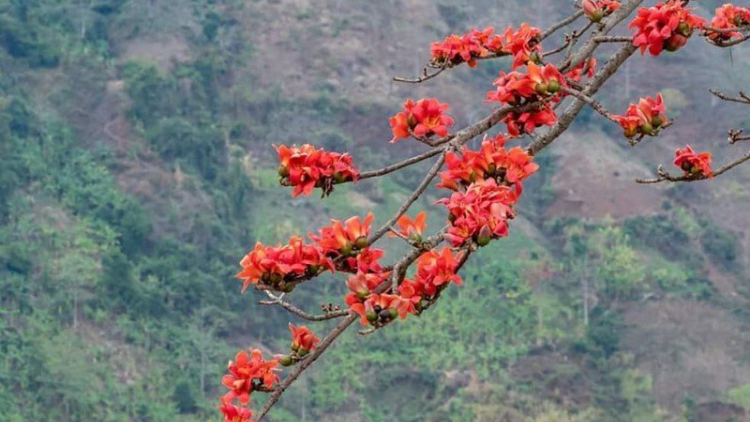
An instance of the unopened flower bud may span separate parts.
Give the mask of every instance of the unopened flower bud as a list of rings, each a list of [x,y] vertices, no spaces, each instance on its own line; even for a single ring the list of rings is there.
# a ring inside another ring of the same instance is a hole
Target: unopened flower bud
[[[684,22],[680,22],[679,26],[677,28],[677,32],[682,35],[686,37],[689,37],[692,33],[692,31],[690,27],[687,22],[683,21]]]
[[[379,312],[379,316],[381,320],[386,320],[391,319],[391,311],[388,309],[384,309]]]
[[[278,169],[278,174],[283,178],[285,178],[289,176],[289,170],[286,166],[282,165],[280,165]]]
[[[354,246],[358,249],[363,249],[367,247],[368,245],[368,241],[366,237],[365,236],[361,236],[355,240]]]
[[[651,121],[651,125],[655,128],[659,128],[664,123],[662,118],[659,116],[655,116]]]
[[[559,92],[561,88],[561,85],[559,81],[552,79],[548,84],[548,91],[553,94]]]
[[[378,315],[376,312],[372,311],[367,311],[365,317],[366,315],[366,319],[371,322],[375,321],[378,317]]]
[[[309,352],[309,350],[305,349],[300,349],[297,353],[299,357],[303,357],[307,355]]]
[[[360,301],[364,301],[369,296],[370,292],[368,291],[361,291],[357,293],[357,297]]]
[[[624,131],[624,136],[627,138],[633,138],[637,133],[637,129],[633,128],[629,128]]]
[[[535,91],[540,95],[546,95],[548,92],[548,85],[544,83],[537,83],[535,87]]]
[[[587,16],[589,17],[589,18],[591,22],[598,23],[601,21],[604,16],[604,14],[602,10],[596,10]]]
[[[346,177],[341,173],[339,172],[335,172],[333,175],[334,180],[338,183],[342,183],[346,181]]]
[[[389,310],[390,312],[390,316],[393,320],[394,319],[398,316],[398,310],[393,308]]]
[[[346,256],[350,255],[353,249],[353,247],[352,243],[347,241],[345,245],[340,251],[341,254],[345,256]]]
[[[652,135],[654,130],[653,126],[649,123],[647,121],[640,126],[640,130],[643,134],[648,135]]]
[[[289,355],[285,355],[279,358],[279,362],[282,366],[287,367],[292,365],[293,363],[294,365],[294,359]]]

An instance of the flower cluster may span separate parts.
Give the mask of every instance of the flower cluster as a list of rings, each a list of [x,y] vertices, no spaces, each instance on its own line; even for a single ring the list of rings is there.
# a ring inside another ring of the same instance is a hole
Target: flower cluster
[[[411,303],[410,312],[418,315],[427,303],[434,301],[439,293],[452,282],[458,285],[462,285],[462,279],[457,273],[461,261],[463,257],[461,253],[454,253],[449,247],[444,247],[441,251],[431,250],[420,256],[417,262],[417,270],[414,279],[405,278],[398,288],[399,295]]]
[[[494,28],[490,27],[483,30],[472,29],[471,31],[463,35],[458,35],[454,34],[449,36],[442,42],[433,42],[431,46],[432,66],[442,67],[449,65],[456,65],[465,62],[471,67],[476,67],[476,58],[486,57],[490,52],[495,53],[500,53],[502,49],[502,39],[500,35],[494,34]]]
[[[544,104],[540,111],[528,112],[512,112],[507,114],[502,120],[507,126],[508,132],[511,136],[516,137],[520,136],[525,133],[532,133],[537,128],[545,125],[552,126],[557,122],[558,118],[550,104]]]
[[[465,188],[478,180],[493,179],[499,184],[514,184],[522,181],[538,170],[539,166],[533,162],[533,157],[520,147],[514,147],[508,150],[504,147],[508,139],[501,134],[496,137],[484,140],[479,151],[473,151],[464,146],[460,155],[452,152],[446,155],[447,170],[440,173],[441,181],[438,186],[458,191],[460,187]]]
[[[608,16],[620,8],[621,5],[619,1],[615,0],[582,0],[582,8],[587,18],[591,21],[597,23],[601,21],[604,17]]]
[[[567,85],[565,78],[554,65],[550,64],[541,67],[532,62],[528,62],[526,74],[515,70],[509,73],[501,72],[494,82],[496,89],[487,93],[487,100],[491,102],[498,102],[504,105],[518,106],[534,102],[543,102],[538,110],[525,112],[512,112],[505,116],[504,121],[508,127],[509,133],[513,136],[518,136],[522,133],[531,133],[540,125],[552,125],[557,121],[557,117],[548,101],[558,101],[561,97],[560,90]]]
[[[686,176],[701,176],[710,178],[713,177],[713,172],[711,166],[712,157],[710,152],[705,152],[697,153],[688,145],[683,149],[678,149],[675,154],[674,165],[682,169]]]
[[[710,23],[711,28],[722,30],[721,32],[713,30],[707,29],[707,36],[715,42],[722,42],[727,41],[733,38],[742,38],[742,33],[733,30],[742,27],[748,27],[750,24],[750,8],[735,6],[731,4],[725,4],[716,9],[715,14]]]
[[[526,23],[523,23],[516,32],[511,26],[505,31],[503,42],[503,51],[513,57],[512,70],[524,65],[531,61],[536,62],[540,62],[540,54],[542,49],[541,42],[542,31],[539,28],[533,27]]]
[[[251,284],[260,285],[279,291],[291,291],[294,287],[296,282],[306,277],[314,277],[327,269],[333,271],[333,263],[320,248],[305,243],[301,237],[292,237],[287,245],[266,246],[259,242],[255,246],[240,262],[242,270],[235,276],[243,281],[242,291],[244,292]]]
[[[308,144],[299,147],[294,146],[290,147],[283,145],[275,147],[278,153],[280,164],[278,172],[281,177],[282,185],[294,187],[292,195],[296,197],[301,194],[310,195],[314,188],[318,187],[322,189],[324,197],[331,192],[334,184],[357,180],[360,172],[352,165],[352,157],[346,154],[325,151]]]
[[[279,380],[277,372],[278,359],[264,360],[260,350],[254,349],[250,351],[250,355],[244,350],[237,353],[234,361],[230,361],[228,365],[228,373],[222,377],[222,383],[229,391],[221,398],[219,409],[224,417],[224,422],[251,422],[252,412],[247,406],[250,401],[251,394],[255,391],[269,391]],[[239,406],[234,403],[238,402]]]
[[[493,239],[508,236],[508,220],[514,218],[513,206],[517,201],[522,191],[520,184],[516,184],[513,188],[503,185],[498,185],[494,179],[476,181],[468,186],[465,192],[459,191],[452,194],[450,198],[445,198],[437,201],[448,209],[451,226],[444,237],[454,246],[461,246],[470,238],[480,246],[485,246]]]
[[[372,294],[362,301],[350,304],[351,310],[361,316],[360,321],[363,325],[371,325],[379,327],[389,323],[399,317],[403,319],[410,313],[413,306],[411,302],[398,295],[388,294]]]
[[[503,104],[518,105],[539,100],[557,94],[563,86],[567,86],[564,77],[554,65],[548,64],[543,67],[538,66],[533,62],[529,62],[527,66],[527,72],[523,73],[518,71],[513,71],[509,73],[501,72],[498,77],[493,83],[496,89],[487,93],[487,100]]]
[[[685,45],[688,39],[692,34],[694,29],[703,27],[705,21],[692,13],[692,9],[685,7],[682,0],[672,0],[665,2],[659,3],[653,7],[639,9],[636,18],[630,23],[629,28],[634,28],[633,44],[641,49],[643,55],[647,49],[652,56],[658,56],[663,50],[675,51]]]
[[[384,253],[382,250],[368,247],[368,237],[370,233],[372,221],[374,217],[372,213],[368,213],[364,220],[357,216],[348,219],[344,222],[332,219],[332,224],[321,229],[318,235],[311,234],[310,238],[315,242],[326,257],[335,260],[336,268],[342,271],[353,272],[359,271],[370,272],[379,272],[381,268],[378,262]]]
[[[488,27],[483,30],[474,29],[462,35],[451,34],[441,42],[433,42],[431,46],[431,64],[436,67],[454,66],[466,62],[471,68],[476,66],[476,59],[486,57],[490,54],[503,55],[510,55],[514,57],[513,68],[519,67],[530,60],[538,60],[538,53],[541,49],[540,39],[541,31],[537,28],[532,27],[527,24],[523,24],[518,31],[514,31],[512,27],[506,29],[505,33],[501,35],[495,32],[494,27]]]
[[[440,137],[445,137],[448,133],[448,129],[454,125],[454,119],[445,113],[450,106],[446,103],[440,103],[436,98],[430,99],[421,99],[416,102],[410,99],[404,103],[404,111],[398,113],[390,119],[393,136],[391,143],[394,143],[401,139],[408,138],[413,135],[416,138],[426,138],[436,135]]]
[[[661,93],[655,99],[650,97],[641,98],[637,104],[630,104],[624,116],[613,116],[614,120],[618,122],[624,130],[624,135],[628,138],[632,138],[638,135],[656,136],[664,125],[669,122],[665,114],[666,108]]]
[[[237,353],[235,360],[228,363],[228,373],[222,377],[222,384],[230,390],[221,398],[225,402],[231,402],[236,399],[243,405],[247,404],[253,391],[271,388],[279,381],[278,375],[276,373],[276,367],[278,363],[277,359],[268,360],[264,360],[261,351],[257,349],[252,349],[250,355],[244,350]]]

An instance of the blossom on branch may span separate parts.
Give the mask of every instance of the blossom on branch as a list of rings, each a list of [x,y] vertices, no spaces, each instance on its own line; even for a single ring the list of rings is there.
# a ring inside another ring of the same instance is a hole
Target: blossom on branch
[[[451,151],[446,157],[447,170],[440,173],[441,183],[437,186],[455,190],[466,187],[477,180],[493,179],[499,184],[512,184],[522,181],[538,170],[539,166],[533,162],[533,157],[525,150],[519,147],[514,147],[508,150],[504,147],[508,139],[501,134],[494,138],[485,138],[479,151],[473,151],[464,146],[460,155]]]
[[[557,121],[557,116],[550,104],[545,104],[541,110],[533,112],[512,112],[507,114],[502,120],[507,126],[508,132],[511,136],[516,137],[520,136],[525,133],[529,134],[534,132],[537,127],[545,126],[553,126]]]
[[[722,32],[706,29],[706,34],[712,41],[719,42],[727,41],[733,38],[740,38],[744,35],[738,31],[731,31],[734,29],[739,29],[739,27],[748,27],[750,24],[750,9],[746,7],[740,7],[729,4],[725,4],[716,9],[715,14],[709,25],[712,28],[723,30]]]
[[[415,277],[415,281],[423,286],[423,291],[430,296],[435,295],[438,289],[445,284],[452,282],[458,285],[462,285],[462,279],[456,272],[461,258],[461,254],[455,254],[449,247],[445,247],[439,252],[433,249],[420,256],[417,262],[417,272]]]
[[[422,235],[426,225],[426,212],[422,211],[416,215],[416,216],[413,220],[406,215],[402,215],[396,222],[400,229],[397,233],[404,237],[405,237],[414,242],[422,242]],[[392,233],[389,236],[394,237],[397,235]]]
[[[638,104],[630,104],[624,116],[616,115],[612,117],[620,124],[624,130],[624,136],[631,139],[637,135],[657,136],[662,127],[668,123],[668,119],[665,113],[666,109],[662,95],[659,93],[655,99],[650,97],[640,98]]]
[[[533,62],[529,62],[525,73],[518,71],[513,71],[509,73],[501,72],[498,77],[493,83],[496,89],[487,93],[487,100],[491,102],[497,102],[510,105],[519,105],[540,100],[557,94],[567,84],[564,77],[554,65],[550,64],[540,67]]]
[[[507,28],[503,37],[503,52],[513,56],[512,69],[515,69],[524,65],[530,61],[539,62],[542,49],[541,42],[541,38],[542,32],[539,28],[533,27],[526,23],[523,23],[516,32],[512,27]]]
[[[375,215],[368,213],[363,222],[359,216],[352,217],[343,222],[335,219],[331,219],[332,225],[322,228],[319,236],[314,235],[310,235],[311,239],[318,244],[318,246],[330,256],[348,256],[359,250],[365,249],[368,245],[367,237],[369,236],[371,225]]]
[[[636,29],[633,38],[633,44],[640,48],[642,55],[648,50],[651,55],[657,56],[664,50],[675,51],[685,45],[688,39],[692,34],[694,29],[704,27],[705,20],[692,13],[692,9],[685,7],[682,0],[671,0],[666,2],[659,3],[653,7],[647,8],[640,8],[637,13],[637,17],[630,23],[629,28]]]
[[[317,247],[305,244],[301,237],[292,237],[287,245],[265,246],[261,242],[256,243],[255,248],[244,257],[240,263],[242,270],[235,276],[243,281],[242,293],[252,284],[265,286],[278,291],[292,291],[295,282],[305,277],[313,277],[326,270],[334,270],[332,261]]]
[[[710,152],[705,152],[697,153],[688,145],[683,149],[678,149],[675,154],[674,165],[683,170],[686,176],[701,176],[710,178],[713,177],[713,172],[711,166],[712,157]]]
[[[621,5],[619,1],[613,0],[582,0],[582,8],[587,18],[592,22],[598,23],[605,17],[619,9]]]
[[[575,81],[579,82],[582,80],[584,73],[588,78],[592,78],[595,76],[597,63],[596,58],[592,57],[587,60],[582,61],[574,68],[565,74],[566,78]]]
[[[248,408],[234,405],[229,401],[222,401],[219,407],[219,409],[224,418],[223,421],[226,422],[255,422],[251,420],[252,416],[252,411]]]
[[[280,381],[275,371],[278,361],[274,359],[267,361],[263,359],[261,350],[253,349],[250,356],[244,350],[237,353],[234,361],[230,361],[228,365],[228,373],[222,377],[222,384],[230,390],[224,395],[222,399],[225,403],[230,402],[236,399],[244,406],[249,402],[251,393],[261,388],[271,388]]]
[[[410,301],[398,295],[386,294],[372,294],[363,302],[354,303],[350,305],[351,310],[359,315],[362,325],[372,325],[378,327],[389,323],[399,317],[403,319],[413,310],[413,305]]]
[[[463,192],[459,191],[452,194],[450,198],[440,199],[437,203],[445,205],[449,212],[449,221],[451,225],[444,237],[455,247],[463,245],[467,240],[473,240],[480,246],[484,246],[494,239],[508,236],[508,221],[516,216],[512,207],[517,201],[522,191],[521,183],[516,184],[513,188],[503,185],[498,185],[494,179],[475,181]]]
[[[319,186],[323,191],[323,196],[327,196],[333,189],[334,184],[357,180],[360,172],[353,166],[352,157],[346,154],[325,151],[308,144],[299,147],[294,146],[290,147],[283,145],[275,147],[278,153],[280,162],[279,173],[282,185],[295,187],[291,194],[296,197],[301,194],[310,195],[313,189]]]
[[[471,67],[477,67],[476,58],[486,57],[489,52],[498,53],[502,50],[502,37],[494,33],[494,27],[489,27],[483,30],[472,29],[470,32],[463,35],[458,35],[454,34],[447,37],[441,42],[433,42],[431,46],[432,65],[438,67],[457,65],[465,62]]]
[[[306,355],[309,351],[314,350],[316,346],[320,341],[308,327],[304,326],[297,327],[290,323],[289,326],[292,336],[292,340],[291,349],[300,356]]]
[[[394,143],[401,139],[408,138],[412,136],[416,138],[428,138],[434,135],[441,137],[445,137],[448,133],[448,129],[454,125],[454,119],[445,113],[450,106],[446,103],[440,103],[436,98],[430,99],[421,99],[416,102],[410,99],[404,103],[404,111],[398,113],[390,119],[390,123],[392,130],[394,136],[390,142]]]

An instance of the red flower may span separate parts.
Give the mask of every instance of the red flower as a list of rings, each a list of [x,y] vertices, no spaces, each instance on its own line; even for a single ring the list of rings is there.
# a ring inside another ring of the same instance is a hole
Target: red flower
[[[251,419],[252,415],[252,411],[248,408],[244,407],[239,407],[227,401],[222,401],[219,407],[219,409],[222,413],[224,417],[224,422],[253,422]]]
[[[520,183],[515,184],[513,188],[499,184],[493,179],[486,180],[475,182],[468,187],[465,192],[454,192],[451,197],[436,201],[448,208],[451,225],[444,237],[455,246],[462,246],[467,240],[472,239],[482,246],[486,245],[492,239],[508,236],[508,220],[513,218],[515,214],[512,207],[516,203],[522,192],[522,187]]]
[[[381,326],[390,322],[397,317],[404,318],[410,313],[413,308],[412,302],[398,295],[382,294],[372,294],[363,303],[359,302],[350,305],[351,310],[361,316],[360,322],[364,325],[371,324],[377,326]]]
[[[413,220],[406,215],[402,215],[396,222],[400,229],[399,233],[404,236],[414,241],[421,241],[423,232],[426,225],[426,214],[423,210]],[[390,234],[391,237],[395,237],[395,234]]]
[[[521,113],[515,112],[510,113],[502,120],[507,124],[508,132],[512,137],[517,137],[524,133],[532,133],[536,128],[544,125],[553,126],[557,121],[557,116],[552,108],[549,104],[546,104],[542,110],[535,112],[525,112]]]
[[[242,269],[235,277],[243,280],[243,292],[252,284],[262,284],[278,290],[283,290],[287,287],[286,283],[295,281],[303,276],[314,276],[326,269],[333,270],[333,265],[330,259],[325,256],[322,251],[314,246],[305,244],[301,237],[292,237],[287,245],[265,246],[258,242],[253,250],[246,255],[240,262]]]
[[[292,336],[292,342],[291,346],[292,350],[301,354],[305,354],[310,351],[315,349],[320,340],[308,327],[304,326],[297,327],[290,323],[289,326]]]
[[[750,25],[750,9],[745,7],[740,7],[729,4],[726,4],[716,9],[715,15],[712,19],[709,26],[716,29],[729,30],[744,26]],[[706,30],[706,35],[712,40],[716,42],[721,42],[726,41],[732,38],[740,38],[743,36],[741,32],[735,31],[721,32]]]
[[[279,379],[275,372],[278,361],[276,359],[264,361],[260,350],[255,349],[251,351],[251,357],[244,351],[240,351],[236,356],[235,361],[230,361],[228,365],[229,374],[222,376],[222,384],[230,390],[223,397],[223,402],[230,402],[235,399],[239,399],[240,403],[244,405],[248,403],[250,398],[250,394],[256,389],[262,386],[269,388],[279,381]]]
[[[309,195],[316,186],[322,188],[324,196],[330,193],[334,184],[357,180],[360,172],[352,165],[352,157],[347,154],[342,154],[320,150],[309,144],[305,144],[301,147],[288,147],[284,145],[275,147],[278,153],[280,163],[279,172],[283,185],[295,186],[292,195],[296,197],[301,194]]]
[[[669,51],[675,51],[683,46],[691,35],[694,29],[703,27],[705,21],[692,13],[692,9],[684,7],[682,0],[671,0],[664,3],[658,3],[655,7],[645,8],[640,8],[636,17],[628,27],[636,29],[633,39],[634,46],[640,47],[642,55],[647,49],[653,56],[657,56],[665,49]]]
[[[351,306],[351,305],[364,302],[376,288],[382,284],[389,276],[391,272],[379,273],[367,273],[360,271],[347,279],[347,286],[351,292],[346,297],[346,303]]]
[[[684,149],[676,151],[675,156],[674,165],[680,168],[689,176],[696,176],[701,175],[709,178],[713,177],[713,173],[711,166],[712,157],[710,152],[706,152],[696,153],[688,144]]]
[[[641,98],[637,104],[630,104],[626,112],[626,116],[613,116],[616,121],[624,128],[624,136],[631,138],[639,134],[643,135],[656,136],[661,128],[669,122],[665,113],[666,109],[662,95],[659,93],[655,99],[650,97]]]
[[[421,255],[417,262],[417,271],[415,281],[423,286],[423,290],[426,295],[434,296],[440,287],[450,282],[461,285],[463,280],[456,273],[462,254],[454,254],[451,248],[445,247],[441,251],[431,250]]]
[[[502,51],[513,56],[512,70],[526,64],[530,61],[539,61],[538,55],[541,50],[541,36],[542,32],[539,28],[531,27],[528,23],[523,23],[517,31],[514,31],[512,27],[507,28],[504,37]]]
[[[589,60],[585,60],[580,63],[573,69],[565,74],[566,78],[576,81],[581,81],[584,74],[589,78],[591,78],[595,76],[597,62],[595,58],[591,57]]]
[[[430,99],[421,99],[415,103],[413,100],[409,99],[404,104],[404,110],[390,119],[390,123],[394,136],[390,143],[394,143],[401,139],[411,136],[418,138],[429,137],[435,135],[442,137],[448,136],[448,128],[454,126],[454,119],[445,113],[450,106],[446,103],[440,103],[436,98]]]
[[[508,74],[501,72],[498,78],[492,83],[497,87],[495,91],[491,91],[487,93],[487,100],[500,102],[502,104],[519,105],[526,101],[530,102],[539,100],[558,93],[562,87],[567,86],[564,77],[553,64],[549,64],[541,67],[530,61],[527,66],[527,74],[515,71]]]
[[[502,50],[502,37],[495,34],[493,27],[489,27],[483,30],[473,29],[469,32],[463,35],[458,35],[454,34],[449,36],[442,42],[433,42],[431,46],[432,65],[437,67],[458,65],[459,64],[465,62],[471,67],[476,67],[476,58],[486,57],[489,52],[498,53]]]
[[[516,147],[506,150],[505,145],[507,138],[500,134],[495,138],[485,139],[480,150],[476,152],[464,147],[460,155],[452,152],[445,157],[448,170],[441,172],[441,182],[438,186],[456,190],[469,185],[477,180],[492,178],[496,180],[498,184],[502,183],[513,184],[521,181],[537,171],[539,166],[532,161],[533,157],[520,147]]]
[[[602,18],[608,16],[615,11],[619,9],[620,5],[620,1],[610,0],[582,0],[582,7],[585,14],[592,22],[600,22]]]
[[[327,254],[335,256],[341,255],[346,256],[350,255],[354,252],[367,248],[367,238],[370,232],[370,227],[374,217],[372,213],[368,213],[363,222],[358,215],[348,219],[342,224],[339,220],[331,219],[332,225],[321,229],[320,236],[311,235],[312,240],[316,242]]]

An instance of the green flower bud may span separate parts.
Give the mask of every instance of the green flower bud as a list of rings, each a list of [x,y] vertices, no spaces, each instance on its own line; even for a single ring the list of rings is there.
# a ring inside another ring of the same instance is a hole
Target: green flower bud
[[[546,95],[548,92],[548,85],[543,83],[537,83],[535,87],[535,91],[540,95]]]
[[[354,246],[358,249],[363,249],[367,247],[369,243],[368,242],[367,238],[365,236],[361,236],[355,240]]]
[[[556,80],[551,80],[548,84],[548,91],[553,94],[559,92],[562,87],[561,86],[560,82]]]
[[[659,128],[664,123],[661,117],[659,116],[655,116],[651,121],[651,125],[655,128]]]
[[[281,165],[278,169],[278,174],[283,178],[285,178],[289,176],[289,171],[287,167],[283,165]]]
[[[287,367],[292,365],[295,363],[293,358],[291,356],[287,355],[283,356],[279,359],[279,362],[282,366]]]
[[[364,301],[370,294],[370,292],[368,291],[361,291],[357,293],[357,297],[360,301]]]
[[[644,134],[648,135],[652,135],[654,130],[653,126],[650,123],[646,122],[647,123],[643,123],[640,127],[640,131]]]
[[[365,317],[366,315],[366,319],[371,322],[375,321],[378,317],[378,315],[373,311],[367,311]]]

